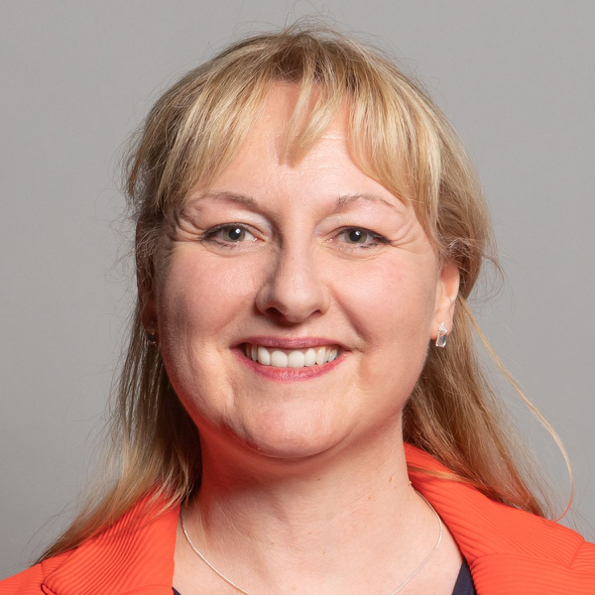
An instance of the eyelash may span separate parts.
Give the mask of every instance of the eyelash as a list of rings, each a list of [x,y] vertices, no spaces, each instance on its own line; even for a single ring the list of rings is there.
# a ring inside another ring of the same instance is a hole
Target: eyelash
[[[201,241],[209,241],[225,248],[235,249],[234,244],[238,244],[243,243],[238,241],[230,243],[225,243],[214,239],[214,236],[224,229],[237,228],[250,232],[244,225],[232,223],[230,224],[223,224],[212,228],[203,233],[200,238]],[[369,249],[384,244],[391,244],[391,241],[382,235],[363,227],[347,227],[342,229],[340,233],[344,233],[356,230],[358,231],[362,231],[370,235],[375,241],[375,242],[368,244],[346,244],[353,246],[358,246],[362,249]]]

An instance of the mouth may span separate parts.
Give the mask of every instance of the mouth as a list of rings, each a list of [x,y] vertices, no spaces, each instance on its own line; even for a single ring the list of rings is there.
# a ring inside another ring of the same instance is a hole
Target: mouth
[[[266,347],[252,343],[243,343],[232,349],[243,364],[256,373],[269,379],[285,382],[311,379],[325,374],[333,370],[345,360],[347,353],[341,346],[331,344],[299,349],[286,349]]]
[[[277,368],[281,368],[300,369],[306,367],[320,366],[332,362],[340,356],[343,351],[340,345],[320,345],[313,347],[298,349],[284,349],[276,347],[272,348],[252,343],[243,343],[240,347],[247,358],[264,366],[271,366]]]

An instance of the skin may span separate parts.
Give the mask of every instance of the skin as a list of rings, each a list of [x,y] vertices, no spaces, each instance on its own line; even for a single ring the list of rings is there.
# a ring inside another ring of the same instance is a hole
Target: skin
[[[225,199],[197,198],[204,189],[192,188],[178,224],[166,230],[153,287],[147,289],[144,325],[156,320],[163,359],[175,391],[201,431],[203,482],[197,498],[184,512],[185,523],[195,544],[218,569],[252,593],[262,595],[285,592],[327,594],[392,593],[432,551],[440,532],[434,512],[408,484],[401,425],[402,410],[418,378],[442,321],[450,333],[459,281],[458,268],[446,262],[442,268],[413,210],[354,165],[346,141],[344,112],[340,114],[301,163],[293,167],[280,163],[279,143],[298,91],[295,85],[275,85],[267,97],[267,105],[239,152],[208,190],[246,194],[258,200],[258,209]],[[281,383],[261,377],[241,363],[230,347],[255,334],[283,337],[324,336],[349,348],[343,362],[328,373],[311,380]],[[446,525],[441,546],[426,565],[400,593],[451,594],[463,558]],[[179,533],[176,548],[174,584],[184,595],[238,593],[203,564]],[[356,193],[372,194],[389,202],[357,200],[335,212],[336,197]],[[238,241],[229,227],[208,241],[203,234],[223,223],[242,225],[247,230]],[[375,238],[364,233],[358,244],[346,227],[372,231],[390,240],[371,247]]]

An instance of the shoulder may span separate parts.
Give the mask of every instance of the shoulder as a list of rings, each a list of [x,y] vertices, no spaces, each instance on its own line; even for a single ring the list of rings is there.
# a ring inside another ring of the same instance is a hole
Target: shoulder
[[[577,532],[559,523],[493,500],[474,487],[460,482],[448,482],[410,468],[409,473],[414,485],[437,511],[454,536],[470,568],[478,593],[485,595],[493,593],[537,593],[541,595],[578,594],[595,593],[595,544],[587,541]],[[448,471],[448,469],[427,453],[410,445],[406,447],[407,462],[418,467]]]
[[[44,592],[41,589],[41,584],[43,581],[43,574],[40,563],[26,570],[4,580],[0,581],[0,595],[37,595]]]
[[[138,502],[116,522],[71,550],[48,559],[0,583],[0,595],[36,595],[43,594],[78,595],[82,593],[110,593],[139,592],[163,595],[170,595],[174,568],[174,553],[179,504],[168,508],[166,499],[154,501],[147,498]]]
[[[50,558],[19,573],[0,581],[0,595],[38,595],[44,592],[42,585],[46,577],[57,568],[70,556],[72,552],[67,552],[51,558]]]

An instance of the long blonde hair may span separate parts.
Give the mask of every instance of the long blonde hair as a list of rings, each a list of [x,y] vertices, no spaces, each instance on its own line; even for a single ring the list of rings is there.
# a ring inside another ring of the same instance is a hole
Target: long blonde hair
[[[191,186],[207,187],[236,154],[272,83],[299,83],[299,96],[286,132],[284,160],[298,163],[318,139],[342,105],[348,104],[352,154],[357,165],[407,204],[413,204],[417,216],[440,257],[457,263],[461,277],[452,331],[447,349],[430,349],[424,369],[403,410],[403,439],[432,454],[453,472],[437,476],[470,484],[492,499],[547,518],[553,517],[545,480],[505,413],[505,409],[485,378],[474,347],[474,330],[511,385],[554,437],[562,451],[571,476],[571,497],[562,518],[572,503],[572,470],[560,438],[523,393],[495,355],[466,304],[486,259],[499,270],[489,216],[475,172],[455,132],[425,92],[381,51],[323,24],[299,21],[277,32],[258,34],[231,45],[209,61],[189,72],[161,96],[131,140],[125,163],[126,189],[131,217],[137,228],[135,251],[139,285],[151,284],[163,223],[178,209]],[[172,389],[158,349],[147,342],[141,322],[142,304],[138,298],[132,318],[129,344],[119,379],[116,404],[111,410],[111,455],[107,467],[116,475],[108,490],[91,494],[76,520],[39,560],[71,549],[114,522],[149,491],[167,498],[168,507],[185,501],[200,487],[199,434]]]

